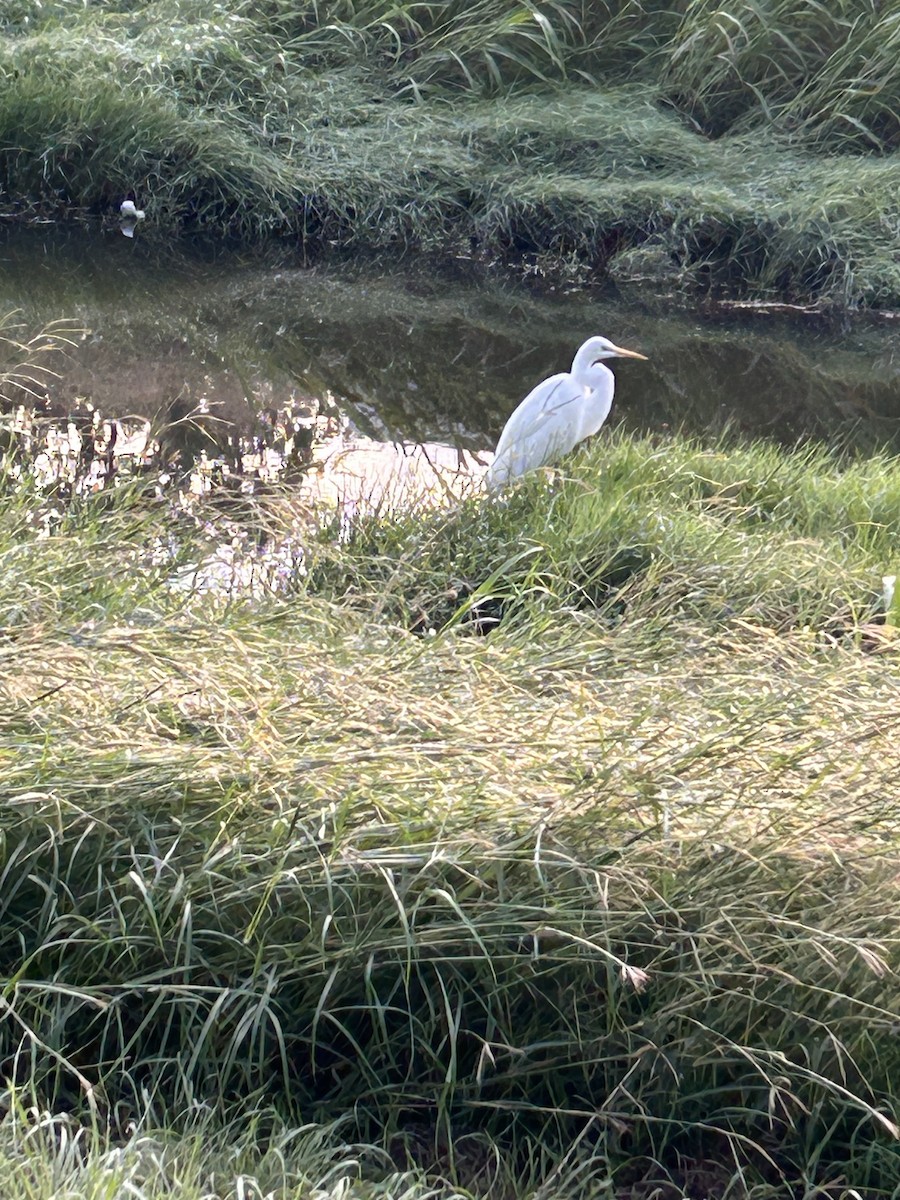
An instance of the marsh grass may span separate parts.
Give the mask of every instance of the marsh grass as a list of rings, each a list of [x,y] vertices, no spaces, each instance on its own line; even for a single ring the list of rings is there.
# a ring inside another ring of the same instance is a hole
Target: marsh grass
[[[765,6],[741,0],[727,7],[704,0],[689,4],[677,33],[666,50],[666,86],[677,102],[718,133],[741,121],[759,123],[760,115],[779,121],[810,140],[818,140],[834,148],[895,149],[898,135],[898,92],[897,51],[900,34],[900,5],[860,5],[848,0],[822,6],[802,0],[780,0]]]
[[[122,196],[134,191],[149,214],[147,231],[161,227],[215,228],[248,238],[276,234],[302,238],[309,252],[336,244],[420,248],[514,258],[539,255],[544,269],[565,272],[575,261],[601,271],[618,252],[649,244],[668,266],[663,284],[810,300],[838,307],[898,304],[895,130],[898,5],[821,7],[796,0],[770,5],[640,4],[635,0],[596,5],[560,0],[539,7],[511,0],[395,6],[382,3],[204,4],[183,0],[85,5],[16,3],[5,15],[0,40],[0,178],[10,209],[36,204],[43,213],[62,214],[73,206],[114,213]]]
[[[16,311],[0,316],[0,401],[11,408],[17,404],[30,405],[44,397],[47,380],[57,374],[55,368],[63,364],[65,353],[76,345],[84,330],[77,322],[64,319],[50,322],[36,332],[32,332],[23,321],[18,320]]]
[[[12,1200],[42,1200],[51,1195],[65,1195],[68,1200],[98,1200],[111,1196],[127,1196],[132,1200],[159,1200],[176,1195],[183,1200],[207,1200],[238,1196],[248,1200],[315,1193],[319,1196],[374,1200],[378,1197],[424,1198],[436,1194],[420,1173],[391,1171],[391,1164],[372,1147],[355,1145],[341,1137],[341,1129],[318,1126],[286,1128],[274,1113],[259,1111],[225,1124],[196,1112],[176,1135],[149,1105],[144,1123],[116,1142],[68,1116],[26,1106],[23,1095],[13,1093],[11,1107],[0,1128],[0,1161],[6,1173],[5,1193]],[[449,1198],[458,1194],[446,1186],[441,1192]],[[161,1124],[153,1126],[154,1114]]]
[[[601,605],[612,588],[634,573],[641,578],[640,603],[651,605],[660,593],[670,618],[682,613],[716,623],[738,612],[771,628],[822,627],[839,611],[861,617],[877,608],[882,570],[895,557],[900,491],[894,460],[884,455],[844,460],[813,446],[788,451],[768,444],[706,446],[681,437],[675,443],[615,433],[593,452],[569,461],[555,487],[534,476],[499,506],[485,505],[479,496],[464,504],[464,515],[437,513],[430,518],[362,521],[335,552],[327,544],[309,566],[315,586],[332,595],[408,612],[412,595],[434,615],[455,611],[454,581],[482,583],[508,562],[493,589],[511,588],[515,603],[565,602],[576,607]]]
[[[150,536],[171,536],[197,554],[195,528],[138,483],[60,504],[51,528],[28,519],[42,498],[20,478],[0,507],[0,759],[3,769],[0,953],[7,1015],[0,1025],[1,1058],[24,1103],[95,1129],[93,1149],[56,1168],[59,1139],[41,1149],[36,1178],[93,1179],[106,1152],[127,1173],[166,1124],[183,1133],[134,1184],[152,1198],[177,1168],[187,1187],[231,1196],[241,1162],[259,1194],[289,1195],[294,1150],[270,1130],[345,1121],[304,1170],[328,1192],[355,1142],[373,1147],[346,1187],[396,1194],[395,1169],[417,1162],[482,1194],[578,1194],[650,1180],[691,1195],[690,1171],[707,1173],[707,1193],[771,1195],[833,1183],[888,1192],[895,1185],[897,1048],[897,673],[892,653],[868,654],[855,632],[874,613],[896,540],[900,469],[894,459],[842,463],[821,453],[616,437],[575,458],[552,483],[536,475],[499,503],[478,499],[431,519],[364,518],[339,548],[322,533],[289,595],[190,594],[147,558]],[[290,528],[296,502],[274,493],[244,512],[263,531]],[[484,637],[468,614],[497,600],[502,622]],[[10,1154],[41,1139],[7,1117]],[[433,635],[409,632],[416,606],[434,610]],[[262,1113],[257,1130],[225,1125],[240,1110]],[[198,1133],[187,1115],[206,1109],[208,1125]],[[402,1185],[414,1196],[428,1186],[415,1174]]]

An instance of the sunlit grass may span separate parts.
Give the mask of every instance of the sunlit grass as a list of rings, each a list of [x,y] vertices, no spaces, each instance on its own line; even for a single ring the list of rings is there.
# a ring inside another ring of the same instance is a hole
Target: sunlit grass
[[[796,0],[770,5],[657,4],[649,11],[635,0],[589,6],[564,0],[538,8],[512,0],[401,6],[362,2],[253,5],[160,0],[151,5],[58,3],[40,5],[23,0],[6,11],[0,31],[0,178],[11,204],[60,215],[74,205],[113,214],[122,196],[135,190],[153,228],[215,228],[248,237],[276,234],[302,237],[308,249],[337,244],[438,249],[477,255],[543,255],[545,269],[563,270],[574,259],[598,272],[622,249],[650,248],[669,287],[714,288],[842,306],[900,303],[895,163],[897,4],[857,13],[851,3],[827,8]]]
[[[402,1197],[411,1200],[435,1195],[423,1173],[394,1171],[378,1147],[355,1144],[343,1137],[340,1125],[287,1127],[269,1110],[248,1111],[230,1122],[222,1122],[199,1110],[188,1116],[177,1133],[171,1128],[171,1115],[154,1111],[150,1103],[142,1121],[114,1136],[64,1115],[24,1106],[22,1094],[14,1094],[12,1109],[0,1126],[0,1165],[5,1173],[4,1194],[12,1200],[37,1200],[65,1196],[67,1200],[99,1200],[127,1196],[131,1200],[159,1200],[176,1195],[180,1200],[260,1200],[314,1194],[323,1199],[373,1200]],[[449,1186],[441,1191],[450,1200],[458,1194]]]
[[[196,524],[137,484],[59,504],[49,524],[30,515],[47,501],[21,481],[0,508],[2,847],[0,950],[9,1008],[0,1043],[28,1103],[146,1134],[108,1160],[153,1198],[182,1159],[185,1194],[228,1195],[238,1168],[277,1196],[300,1171],[287,1141],[266,1160],[268,1133],[231,1131],[237,1158],[221,1161],[215,1129],[242,1107],[267,1127],[345,1121],[301,1170],[328,1190],[354,1142],[370,1146],[359,1187],[379,1189],[408,1156],[484,1194],[493,1176],[518,1195],[555,1179],[562,1195],[637,1178],[686,1183],[686,1164],[711,1171],[708,1192],[722,1194],[724,1162],[737,1193],[773,1196],[840,1177],[858,1189],[894,1187],[897,1054],[898,693],[895,651],[870,653],[864,628],[882,615],[881,580],[895,561],[900,466],[891,458],[842,462],[824,453],[612,437],[572,457],[552,482],[536,474],[499,501],[479,498],[432,518],[361,519],[339,545],[322,532],[288,590],[257,598],[187,592],[146,558],[153,536],[173,537],[188,558],[203,553]],[[296,504],[288,493],[258,500],[242,518],[274,534],[290,525]],[[161,1127],[186,1122],[187,1141],[159,1151],[142,1185],[133,1174]],[[101,1171],[102,1131],[94,1155],[64,1165],[72,1188]],[[211,1123],[199,1141],[186,1117],[206,1105]]]
[[[775,628],[821,625],[837,613],[861,615],[876,606],[883,574],[895,558],[900,482],[895,460],[883,455],[842,461],[823,448],[800,448],[792,453],[765,443],[711,447],[686,439],[639,439],[616,433],[570,461],[561,469],[565,484],[546,485],[540,476],[530,477],[512,497],[496,506],[470,501],[464,518],[438,513],[429,521],[362,522],[352,539],[312,560],[312,577],[337,595],[360,595],[365,605],[371,592],[381,606],[408,603],[411,595],[446,612],[448,580],[483,581],[508,562],[495,587],[524,588],[525,603],[543,604],[548,596],[572,606],[593,603],[606,592],[606,577],[618,579],[625,564],[642,582],[634,602],[652,609],[661,588],[670,619],[682,612],[714,622],[737,614]]]

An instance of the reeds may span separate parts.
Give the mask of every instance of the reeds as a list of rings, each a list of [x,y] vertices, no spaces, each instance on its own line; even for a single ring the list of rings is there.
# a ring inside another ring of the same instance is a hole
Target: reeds
[[[76,205],[114,214],[121,196],[136,191],[153,227],[210,227],[248,237],[279,234],[302,238],[308,250],[338,244],[390,248],[413,247],[512,258],[540,254],[545,268],[563,272],[573,260],[600,273],[618,251],[647,245],[668,264],[672,286],[811,301],[834,307],[900,304],[895,179],[897,6],[819,5],[799,0],[768,4],[580,3],[564,0],[538,7],[515,0],[389,6],[380,2],[204,6],[167,0],[141,7],[61,3],[18,7],[6,19],[0,39],[0,182],[13,210],[26,203],[60,215]]]
[[[18,321],[16,311],[0,315],[0,401],[10,408],[18,403],[30,404],[45,397],[47,380],[56,374],[54,367],[61,365],[65,353],[84,331],[76,322],[65,320],[51,321],[35,333],[26,330],[23,322]]]
[[[856,463],[762,447],[703,449],[675,438],[664,446],[616,435],[570,461],[554,484],[534,476],[501,503],[474,497],[454,514],[362,520],[342,544],[312,543],[291,591],[261,599],[186,593],[152,548],[157,537],[197,556],[196,530],[137,484],[61,505],[50,528],[28,522],[37,497],[20,477],[0,508],[0,701],[4,715],[0,958],[7,983],[0,1046],[18,1088],[54,1113],[63,1105],[103,1129],[136,1120],[143,1130],[208,1105],[207,1137],[240,1108],[270,1127],[345,1119],[336,1141],[371,1145],[367,1178],[383,1178],[410,1157],[485,1194],[491,1183],[525,1194],[542,1182],[666,1180],[686,1195],[685,1164],[710,1172],[718,1192],[775,1196],[841,1178],[857,1189],[895,1186],[897,1062],[897,685],[891,650],[867,653],[865,626],[882,609],[881,580],[895,561],[900,468],[892,458]],[[292,500],[253,501],[259,529],[284,527]],[[324,1147],[312,1170],[328,1177]]]
[[[697,0],[688,5],[677,35],[664,52],[666,84],[678,102],[709,127],[722,132],[738,120],[759,124],[761,118],[774,121],[803,137],[839,149],[895,149],[899,133],[897,49],[900,44],[900,4],[856,4],[851,0],[825,5],[805,0],[784,0],[764,5],[741,1],[728,6]]]

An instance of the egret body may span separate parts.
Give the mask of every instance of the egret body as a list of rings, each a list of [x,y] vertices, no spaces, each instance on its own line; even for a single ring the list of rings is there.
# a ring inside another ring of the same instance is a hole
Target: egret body
[[[130,199],[124,199],[120,205],[120,213],[123,218],[139,221],[145,219],[145,211],[137,209],[135,203]]]
[[[570,451],[582,440],[598,431],[608,416],[614,395],[615,381],[613,374],[603,363],[604,359],[624,357],[646,360],[646,356],[617,346],[606,338],[597,336],[587,340],[576,353],[570,372],[557,374],[542,381],[521,402],[507,421],[497,445],[495,455],[486,475],[487,487],[496,489],[527,472],[554,461]]]

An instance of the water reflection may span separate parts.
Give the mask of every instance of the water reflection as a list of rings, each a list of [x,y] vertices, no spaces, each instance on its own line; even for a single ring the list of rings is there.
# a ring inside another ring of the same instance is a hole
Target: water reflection
[[[599,331],[650,356],[639,369],[618,365],[619,392],[612,419],[635,429],[682,428],[706,438],[727,429],[789,442],[808,436],[866,449],[885,444],[900,450],[900,395],[894,331],[860,323],[844,331],[824,325],[802,327],[774,317],[728,320],[667,313],[663,301],[584,289],[565,295],[506,281],[470,264],[444,264],[444,268],[350,264],[304,268],[285,252],[251,252],[195,243],[175,250],[146,229],[140,238],[122,239],[117,220],[112,227],[5,231],[0,242],[0,313],[17,307],[33,327],[65,314],[91,330],[46,386],[46,410],[68,421],[87,408],[110,421],[126,413],[149,419],[155,431],[167,425],[184,459],[223,454],[237,462],[249,445],[263,448],[301,433],[290,413],[314,420],[325,414],[344,414],[369,438],[443,442],[476,450],[491,446],[508,413],[537,380],[566,367],[583,338]]]

